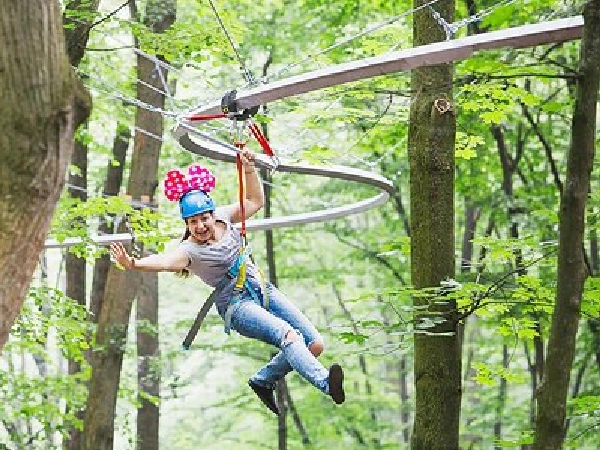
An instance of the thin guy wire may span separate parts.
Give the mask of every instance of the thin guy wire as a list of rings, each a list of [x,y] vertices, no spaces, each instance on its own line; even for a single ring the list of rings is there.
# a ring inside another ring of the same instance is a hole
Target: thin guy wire
[[[87,86],[92,90],[102,93],[113,99],[122,101],[122,102],[145,109],[151,112],[156,112],[162,115],[173,119],[177,117],[176,113],[159,108],[132,97],[128,97],[121,95],[118,89],[113,90],[119,94],[115,94],[101,87],[97,86]],[[80,70],[78,71],[83,73],[90,78],[94,78],[92,76]],[[108,86],[111,87],[115,86]]]
[[[449,23],[442,17],[440,13],[431,6],[428,7],[432,16],[445,32],[446,36],[446,40],[450,40],[460,28],[469,24],[480,21],[484,17],[490,14],[497,9],[515,2],[517,0],[502,0],[497,4],[487,8],[479,12],[457,22]]]
[[[512,3],[517,0],[503,0],[503,1],[478,13],[473,15],[468,18],[454,24],[456,27],[461,26],[479,20],[483,17],[489,14],[496,9],[507,4]],[[368,33],[374,31],[379,28],[398,19],[397,17],[389,20],[384,23],[370,29],[364,31],[354,36],[353,38],[359,37]],[[146,109],[157,111],[157,108],[153,107],[150,105],[140,105],[138,100],[137,102],[130,100],[130,103],[137,103],[139,106],[146,107]],[[338,101],[336,98],[327,108],[328,109]],[[420,8],[429,6],[431,4],[436,2],[431,2],[428,4],[422,5]],[[344,42],[339,42],[336,46],[343,45]],[[307,132],[305,130],[300,133],[303,135]],[[326,48],[321,54],[329,50]],[[415,8],[412,12],[416,11],[419,8]],[[222,24],[222,22],[219,17],[220,24]],[[234,49],[235,51],[235,46],[231,45]],[[297,151],[292,152],[294,155]],[[318,56],[318,54],[313,56],[313,57]],[[148,54],[143,56],[148,57]],[[225,28],[224,30],[226,33],[227,31]],[[405,12],[402,16],[406,15]],[[139,81],[143,83],[140,79]],[[229,42],[232,44],[232,41]],[[338,98],[342,98],[341,96]],[[166,93],[169,95],[171,94]],[[434,0],[437,1],[439,0]]]
[[[250,72],[247,68],[233,41],[218,12],[212,0],[209,0],[210,5],[224,33],[228,40],[230,45],[233,50],[244,73],[246,80],[249,84],[254,84],[255,82],[254,78]]]
[[[301,60],[290,64],[270,76],[263,77],[258,81],[265,83],[291,69],[307,62],[317,57],[329,52],[354,40],[369,34],[393,23],[407,16],[436,3],[441,0],[430,0],[428,3],[404,12],[385,21],[375,25],[347,38],[320,51],[314,54],[309,55]]]
[[[184,100],[175,99],[170,93],[162,72],[158,67],[156,63],[157,60],[148,55],[147,59],[155,64],[155,69],[159,75],[165,91],[137,77],[133,77],[131,81],[141,85],[157,93],[162,95],[173,103],[183,103],[185,104],[178,108],[182,109],[190,107]],[[105,82],[85,71],[79,67],[73,67],[76,71],[83,74],[88,78],[96,81],[102,84],[109,84]],[[97,60],[95,64],[101,65],[110,69],[114,68],[102,60]]]
[[[293,68],[315,59],[320,56],[355,39],[369,34],[395,22],[417,11],[425,8],[436,3],[441,0],[431,0],[430,2],[413,9],[404,12],[385,21],[375,25],[345,39],[322,50],[314,54],[309,55],[301,60],[289,64],[271,75],[261,77],[258,82],[266,84],[286,72],[287,72]],[[211,104],[219,100],[221,100],[217,98],[206,101],[197,106],[195,109],[201,108],[202,106]],[[240,89],[246,89],[257,83],[254,81],[241,87]],[[193,109],[190,109],[187,114],[191,113]]]
[[[507,6],[513,3],[518,0],[502,0],[497,4],[489,7],[475,14],[468,17],[457,22],[450,23],[450,28],[453,34],[460,28],[471,23],[479,21],[490,14],[497,9],[502,7]]]

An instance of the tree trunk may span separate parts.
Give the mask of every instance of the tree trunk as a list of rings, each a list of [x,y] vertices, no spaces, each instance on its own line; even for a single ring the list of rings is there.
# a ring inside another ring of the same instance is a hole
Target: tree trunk
[[[86,268],[85,259],[68,252],[65,258],[66,282],[65,294],[85,307],[86,303],[86,287],[85,278]],[[71,163],[78,171],[77,173],[70,173],[68,178],[69,182],[69,196],[82,202],[87,201],[87,156],[88,150],[87,145],[80,142],[75,142],[74,151],[72,156]]]
[[[0,116],[0,160],[0,254],[0,347],[0,351],[6,342],[15,319],[21,308],[34,270],[44,243],[54,209],[63,187],[66,170],[73,148],[73,138],[76,125],[73,104],[87,105],[89,101],[87,94],[74,75],[67,58],[59,3],[35,0],[25,2],[18,0],[6,0],[0,3],[0,101],[4,111]]]
[[[133,285],[137,274],[133,274],[116,269],[111,269],[109,273],[105,295],[98,322],[96,345],[91,358],[92,373],[89,386],[89,393],[85,411],[83,435],[81,450],[113,450],[114,430],[114,419],[122,362],[126,343],[128,323],[132,305],[132,301],[127,301],[128,287]]]
[[[498,398],[497,396],[495,411],[494,438],[499,442],[502,438],[503,419],[505,415],[504,409],[507,401],[507,381],[505,377],[501,377],[499,385]],[[507,344],[502,344],[502,366],[505,370],[508,368],[510,360],[509,350]],[[502,450],[502,445],[496,445],[494,450]]]
[[[480,209],[478,207],[471,205],[471,198],[465,197],[465,210],[464,217],[465,225],[462,242],[461,265],[460,264],[461,273],[468,273],[472,270],[473,260],[473,240],[475,237],[476,228],[480,213]]]
[[[99,6],[100,0],[69,0],[65,2],[63,18],[64,30],[66,41],[67,51],[71,65],[77,67],[85,55],[85,51],[89,38],[89,34],[94,23],[94,18]],[[81,12],[73,16],[72,12]]]
[[[76,0],[66,3],[63,15],[63,22],[68,56],[71,65],[77,67],[83,58],[93,22],[93,18],[99,6],[99,0],[87,1]],[[87,302],[86,295],[86,260],[71,253],[67,253],[65,262],[66,280],[66,295],[85,307]],[[80,173],[69,173],[69,194],[72,198],[76,198],[83,202],[87,201],[87,189],[88,147],[85,143],[76,141],[71,163]],[[81,431],[73,426],[69,432],[69,439],[63,443],[65,449],[76,450],[80,447]],[[77,122],[84,122],[89,114],[87,110],[76,104],[75,114]],[[68,374],[76,374],[81,370],[79,362],[69,360],[68,365]],[[76,22],[70,16],[69,12],[84,12],[89,19],[85,20],[79,18]],[[83,420],[83,411],[76,412],[79,419]]]
[[[136,111],[136,126],[130,183],[130,191],[135,198],[150,198],[153,205],[158,182],[158,165],[162,141],[151,136],[162,137],[164,130],[163,117],[158,113],[146,110],[138,107]],[[159,450],[159,407],[140,394],[144,391],[148,395],[159,398],[160,372],[152,369],[152,365],[141,363],[138,367],[138,385],[141,407],[138,408],[137,423],[137,448],[141,450]],[[138,298],[137,315],[137,323],[146,323],[155,330],[150,335],[138,326],[137,341],[138,360],[145,363],[159,358],[158,311],[158,273],[142,273],[142,290]],[[143,83],[138,83],[137,98],[143,102],[163,109],[165,105],[165,96],[162,92],[167,91],[168,70],[158,63],[164,59],[160,55],[156,55],[156,63],[143,55],[137,55],[137,77]],[[144,24],[156,33],[163,33],[175,22],[176,0],[151,0],[146,5]],[[146,130],[147,134],[137,130]],[[153,85],[155,89],[147,88]]]
[[[141,450],[158,450],[159,446],[158,432],[159,428],[159,408],[157,403],[149,400],[148,396],[158,398],[160,394],[160,359],[158,335],[158,278],[156,273],[142,273],[142,281],[137,298],[136,314],[137,336],[138,370],[138,388],[140,407],[138,407],[137,424],[137,448]]]
[[[65,265],[66,279],[65,294],[70,298],[74,300],[85,308],[86,304],[86,260],[68,251],[65,257]],[[87,166],[88,148],[86,144],[76,141],[71,161],[71,164],[78,169],[78,173],[73,173],[69,174],[69,187],[68,191],[70,196],[83,202],[87,201]],[[69,440],[63,444],[64,448],[68,450],[76,450],[80,447],[81,433],[79,429],[72,427],[69,431]],[[68,360],[68,375],[76,374],[81,371],[81,367],[80,363],[74,360]],[[83,420],[83,411],[79,410],[76,413],[79,419]]]
[[[124,272],[112,265],[109,272],[99,316],[97,343],[100,347],[109,351],[97,352],[92,371],[90,392],[84,425],[84,450],[112,450],[116,399],[125,343],[132,304],[141,282],[146,287],[157,285],[157,273],[146,273]],[[157,109],[151,111],[140,107],[136,109],[134,145],[127,193],[134,200],[153,199],[157,187],[158,165],[162,141],[152,136],[162,136],[164,127],[162,115],[157,111],[164,108],[165,102],[164,90],[167,79],[167,70],[140,53],[137,57],[137,77],[142,81],[137,84],[137,99]],[[147,405],[144,400],[138,412],[138,437],[143,437],[143,449],[158,449],[158,409]],[[145,25],[158,33],[165,31],[174,21],[175,1],[156,0],[147,4]],[[154,335],[156,343],[150,344],[145,340],[143,353],[158,342],[158,336]],[[156,306],[146,304],[141,311],[152,311]],[[131,8],[133,17],[137,20],[137,11],[132,1]],[[155,314],[150,312],[150,319],[156,326]],[[116,347],[113,342],[123,343]],[[154,303],[157,294],[152,294]],[[142,380],[147,374],[141,373]],[[138,439],[138,449],[142,445]],[[104,399],[101,403],[98,398]]]
[[[103,191],[103,196],[115,196],[119,194],[123,179],[123,175],[131,134],[129,127],[121,123],[118,123],[115,137],[113,141],[112,154],[112,160],[118,163],[116,165],[109,161]],[[90,303],[89,308],[92,322],[97,323],[105,290],[109,269],[111,264],[110,257],[106,254],[95,260],[94,267]],[[103,221],[100,225],[98,230],[100,234],[113,234],[116,230],[114,224]]]
[[[452,106],[453,65],[448,64],[412,70],[411,89],[413,93],[411,105],[408,144],[410,167],[410,184],[411,274],[413,284],[417,289],[440,286],[440,282],[455,275],[454,192],[455,162],[454,158],[456,122]],[[414,342],[415,357],[414,372],[416,400],[414,425],[411,444],[413,450],[458,450],[461,391],[461,354],[455,301],[420,297],[414,297],[414,306],[428,308],[418,310],[415,319],[416,332]],[[444,40],[445,33],[426,8],[414,14],[413,45],[417,46]],[[451,0],[436,4],[436,11],[450,23],[454,17],[455,2]],[[428,318],[443,321],[421,333],[418,328],[421,321]],[[425,2],[419,0],[414,2],[414,7],[422,6]]]
[[[534,448],[541,450],[557,450],[563,447],[566,423],[566,404],[581,310],[581,301],[584,282],[588,275],[583,252],[583,243],[585,228],[585,211],[590,185],[590,178],[595,152],[596,112],[600,75],[600,0],[592,0],[584,6],[584,27],[580,53],[580,74],[572,123],[572,133],[570,149],[567,158],[567,172],[560,206],[557,292],[547,349],[547,356],[543,382],[538,394],[538,411],[535,430]]]

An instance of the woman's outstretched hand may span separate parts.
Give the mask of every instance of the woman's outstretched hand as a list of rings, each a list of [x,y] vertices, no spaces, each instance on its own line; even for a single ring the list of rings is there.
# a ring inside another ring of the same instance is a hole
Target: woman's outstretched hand
[[[134,258],[129,255],[125,249],[122,243],[111,243],[110,245],[109,252],[112,260],[118,263],[127,270],[131,270],[135,268],[135,263]]]

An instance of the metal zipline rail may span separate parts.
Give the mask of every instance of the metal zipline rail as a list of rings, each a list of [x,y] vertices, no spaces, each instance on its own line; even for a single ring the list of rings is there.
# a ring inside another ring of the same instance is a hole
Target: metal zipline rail
[[[583,31],[583,16],[569,18],[510,28],[421,46],[345,63],[295,76],[238,93],[237,97],[238,107],[244,109],[293,96],[346,83],[391,73],[411,70],[419,67],[443,64],[473,56],[475,52],[505,47],[520,48],[580,39]],[[380,189],[380,193],[371,198],[347,205],[323,210],[281,217],[247,221],[247,230],[262,230],[324,221],[362,212],[385,203],[395,189],[390,181],[376,174],[348,167],[338,166],[322,167],[288,164],[284,162],[277,166],[277,171],[340,179],[369,185]],[[179,117],[179,122],[171,132],[180,145],[190,152],[216,160],[234,162],[237,149],[233,146],[201,131],[183,117]],[[111,242],[126,242],[131,240],[131,235],[126,233],[93,237],[92,242],[105,246]],[[221,105],[216,103],[187,112],[186,117],[196,114],[215,114],[221,112]],[[82,241],[76,238],[70,238],[61,243],[52,239],[46,240],[46,248],[66,247]],[[272,161],[258,154],[257,166],[269,169],[273,168]]]
[[[477,51],[503,47],[526,47],[575,39],[581,37],[583,20],[582,16],[517,27],[416,47],[379,56],[341,64],[260,86],[238,94],[236,98],[237,106],[240,110],[320,89],[389,73],[409,70],[418,67],[436,65],[470,57]],[[282,163],[277,166],[277,171],[320,176],[357,182],[373,186],[381,190],[380,194],[369,199],[342,206],[320,211],[283,217],[247,221],[248,229],[267,229],[329,220],[366,211],[385,202],[394,192],[392,182],[376,174],[343,166],[317,167]],[[193,121],[180,117],[180,122],[173,128],[173,135],[180,145],[192,153],[212,159],[235,163],[235,155],[239,150],[232,145],[201,131]],[[186,117],[216,114],[221,113],[221,104],[213,104],[191,111]],[[266,168],[272,168],[269,159],[261,158],[257,163]]]
[[[282,160],[277,166],[277,171],[282,172],[316,176],[351,181],[372,186],[380,190],[379,194],[367,199],[341,206],[322,210],[280,217],[247,220],[246,224],[247,230],[263,230],[326,221],[362,212],[383,204],[388,200],[389,196],[394,194],[394,187],[391,181],[377,174],[359,169],[343,166],[314,166],[298,164],[289,164]],[[220,141],[212,136],[192,127],[181,125],[174,132],[174,136],[180,144],[189,151],[208,158],[228,162],[235,162],[237,150],[233,145]],[[258,167],[270,170],[273,166],[270,158],[259,153],[255,162]],[[192,138],[191,133],[196,139]]]
[[[576,16],[568,18],[521,26],[444,41],[388,53],[382,55],[340,64],[291,77],[259,86],[237,94],[238,108],[244,109],[282,99],[338,85],[395,72],[407,71],[420,67],[437,65],[468,58],[480,51],[506,47],[519,48],[562,42],[579,39],[583,31],[583,16]],[[215,103],[194,110],[188,114],[210,114],[220,112],[220,104]]]

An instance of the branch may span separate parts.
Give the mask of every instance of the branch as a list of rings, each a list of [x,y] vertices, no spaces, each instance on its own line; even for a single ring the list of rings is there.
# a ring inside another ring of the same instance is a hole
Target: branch
[[[485,81],[495,79],[504,79],[523,78],[532,77],[537,78],[556,79],[575,80],[579,78],[579,74],[550,74],[546,73],[526,72],[521,72],[519,73],[515,73],[503,75],[484,74],[482,73],[479,74],[475,73],[471,74],[474,79],[471,79],[471,82],[476,81]]]
[[[460,321],[471,315],[477,310],[492,302],[483,303],[483,300],[491,298],[496,292],[503,288],[510,278],[514,275],[523,271],[523,270],[533,266],[549,256],[556,253],[558,249],[553,249],[534,259],[527,264],[524,264],[519,267],[509,271],[491,283],[489,287],[483,292],[475,295],[472,304],[463,313],[459,314],[457,321]]]
[[[537,122],[535,121],[528,108],[524,103],[521,103],[522,110],[527,120],[535,132],[539,140],[543,147],[552,172],[555,184],[560,194],[562,194],[563,188],[562,182],[560,176],[556,163],[552,155],[552,149],[550,143],[546,139]]]
[[[287,405],[292,416],[293,421],[302,437],[302,443],[305,445],[310,445],[311,443],[310,438],[306,430],[299,414],[294,404],[288,387],[283,379],[282,386],[286,400]]]
[[[77,67],[83,58],[85,48],[88,42],[91,24],[87,21],[67,17],[69,12],[86,12],[92,14],[98,13],[99,0],[94,0],[85,3],[82,7],[82,2],[78,1],[69,2],[66,6],[63,15],[63,25],[65,29],[65,36],[67,47],[67,51],[71,65]]]
[[[95,22],[90,25],[89,28],[91,29],[109,19],[115,15],[122,9],[128,5],[130,0],[126,0],[124,3],[111,12],[107,14],[107,15]]]
[[[336,227],[332,227],[333,233],[337,238],[340,242],[353,248],[361,251],[371,258],[376,260],[390,270],[394,276],[402,285],[406,285],[406,284],[400,272],[395,269],[391,264],[391,263],[384,258],[377,252],[361,246],[341,236]]]
[[[84,50],[88,51],[105,52],[116,51],[124,49],[131,49],[136,47],[132,45],[124,45],[124,46],[109,48],[92,48],[88,47]]]

